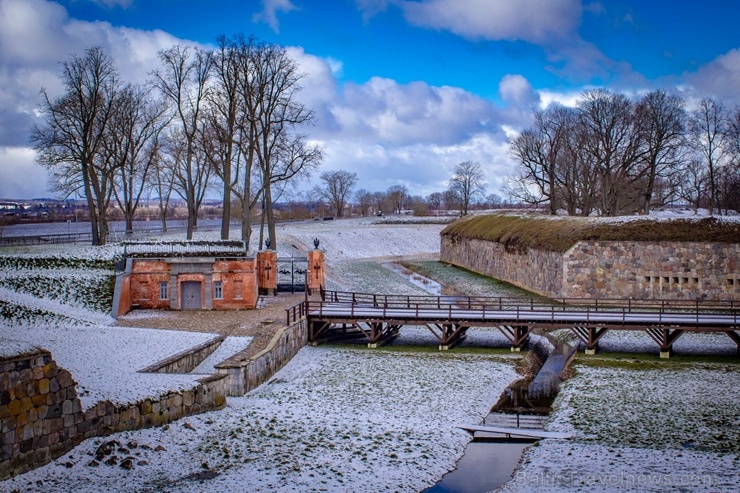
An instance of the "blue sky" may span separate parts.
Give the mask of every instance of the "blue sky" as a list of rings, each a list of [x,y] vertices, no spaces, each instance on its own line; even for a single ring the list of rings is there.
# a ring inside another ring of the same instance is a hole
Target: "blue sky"
[[[508,139],[530,124],[531,111],[554,101],[572,105],[584,88],[603,87],[635,97],[658,86],[680,94],[691,104],[705,95],[721,99],[730,106],[740,103],[740,35],[737,30],[740,3],[733,0],[675,1],[497,0],[0,0],[0,198],[47,197],[46,172],[35,163],[28,141],[30,127],[38,121],[39,90],[59,91],[58,63],[94,44],[102,44],[115,59],[123,78],[142,83],[157,63],[156,52],[178,43],[209,46],[217,36],[241,33],[286,46],[306,74],[300,98],[318,114],[317,125],[309,130],[310,137],[326,149],[322,170],[346,169],[358,174],[360,187],[379,192],[397,184],[406,185],[412,194],[424,195],[445,189],[452,169],[461,161],[479,161],[487,173],[488,193],[500,193],[498,187],[515,166],[507,154]]]

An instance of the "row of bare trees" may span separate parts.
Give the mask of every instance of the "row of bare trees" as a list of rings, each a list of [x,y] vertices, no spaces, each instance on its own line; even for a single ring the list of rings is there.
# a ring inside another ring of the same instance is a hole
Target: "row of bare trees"
[[[583,92],[575,107],[553,105],[534,113],[534,124],[511,141],[510,152],[519,165],[516,176],[506,184],[506,191],[510,196],[531,204],[548,204],[551,214],[563,209],[572,215],[588,215],[594,213],[605,216],[636,213],[648,214],[652,206],[681,202],[715,211],[738,209],[740,198],[740,107],[731,112],[721,102],[708,98],[702,99],[694,110],[687,110],[684,100],[663,90],[655,90],[634,101],[621,94],[599,89]]]
[[[83,56],[74,56],[64,62],[61,77],[65,93],[53,99],[43,90],[43,123],[34,127],[31,137],[39,163],[49,169],[54,189],[68,196],[75,192],[86,198],[92,225],[93,244],[104,244],[108,230],[106,215],[114,198],[125,217],[127,232],[132,230],[135,211],[147,192],[152,191],[159,199],[161,223],[166,230],[166,211],[173,192],[183,199],[188,209],[187,238],[192,240],[199,210],[208,190],[220,183],[224,204],[221,237],[227,239],[230,234],[231,205],[236,204],[241,222],[241,237],[249,246],[254,208],[261,207],[260,245],[265,227],[272,245],[277,244],[273,205],[283,191],[321,164],[322,149],[310,143],[300,130],[314,121],[314,113],[299,102],[297,96],[303,75],[284,48],[238,35],[232,38],[219,37],[215,51],[177,45],[159,53],[160,67],[152,73],[152,81],[141,85],[122,82],[113,60],[100,46],[87,49]]]
[[[411,195],[405,185],[393,185],[385,191],[371,192],[364,188],[354,191],[358,180],[356,174],[344,170],[323,172],[320,177],[322,183],[313,190],[314,197],[327,203],[335,217],[342,217],[352,205],[356,205],[358,214],[365,216],[370,214],[395,213],[400,214],[407,211],[426,214],[433,210],[440,210],[443,206],[447,210],[457,210],[462,215],[466,215],[473,205],[483,205],[486,181],[482,166],[475,161],[467,161],[458,164],[452,172],[446,192],[434,192],[425,198]],[[500,199],[493,195],[490,201],[497,205]]]

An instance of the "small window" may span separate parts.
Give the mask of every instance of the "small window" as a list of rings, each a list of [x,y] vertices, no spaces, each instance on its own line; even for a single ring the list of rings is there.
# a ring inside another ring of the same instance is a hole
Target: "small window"
[[[240,280],[236,280],[233,285],[234,291],[234,299],[243,299],[243,282]]]
[[[735,282],[733,278],[728,278],[727,281],[727,285],[731,287],[734,286],[734,282]]]
[[[214,284],[214,299],[219,299],[217,300],[223,299],[223,286],[222,281],[215,281]]]
[[[683,284],[687,286],[688,286],[689,282],[689,278],[687,277],[683,277],[682,280]]]
[[[644,278],[644,282],[648,284],[651,282],[651,277],[649,276],[645,276]]]
[[[169,299],[168,286],[169,282],[163,281],[159,283],[159,296],[161,300],[165,300]]]
[[[663,280],[664,284],[669,284],[670,280],[670,278],[668,277],[663,277]]]

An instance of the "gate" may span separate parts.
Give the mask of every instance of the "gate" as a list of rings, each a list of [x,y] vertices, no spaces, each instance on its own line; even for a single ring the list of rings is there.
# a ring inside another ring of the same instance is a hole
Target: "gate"
[[[183,281],[180,286],[181,292],[181,308],[184,310],[197,310],[202,309],[201,282],[199,281]]]
[[[306,275],[308,268],[308,259],[305,257],[292,257],[288,258],[278,258],[277,263],[277,292],[292,292],[290,293],[303,292],[306,290]]]

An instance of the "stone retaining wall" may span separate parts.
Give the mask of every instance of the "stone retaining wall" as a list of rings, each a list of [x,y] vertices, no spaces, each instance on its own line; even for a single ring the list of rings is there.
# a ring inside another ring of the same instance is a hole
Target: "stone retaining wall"
[[[646,242],[580,241],[564,254],[548,251],[530,249],[525,253],[507,252],[502,244],[480,240],[455,238],[443,236],[441,240],[440,260],[492,277],[505,281],[542,295],[555,298],[616,298],[693,300],[698,299],[721,300],[740,300],[740,243],[669,242],[651,243]]]
[[[561,293],[563,285],[563,259],[560,253],[535,250],[530,250],[526,253],[508,253],[502,244],[483,240],[454,238],[443,236],[441,240],[440,259],[445,262],[465,268],[484,275],[502,280],[533,292],[552,297],[564,297]]]
[[[146,373],[189,373],[196,368],[221,345],[227,336],[219,335],[205,342],[169,357],[145,368],[139,371]]]
[[[215,375],[200,379],[193,389],[170,392],[156,398],[149,398],[132,404],[116,405],[109,401],[103,401],[84,411],[76,392],[76,384],[68,371],[59,367],[48,350],[36,349],[31,352],[15,356],[0,358],[0,481],[47,463],[69,451],[85,439],[127,430],[137,429],[163,424],[179,418],[223,407],[226,402],[225,375]]]
[[[215,366],[218,372],[226,376],[226,386],[228,395],[235,396],[244,395],[266,381],[287,363],[308,341],[307,321],[303,318],[290,326],[279,329],[275,334],[266,349],[250,358],[243,360],[233,357]]]

